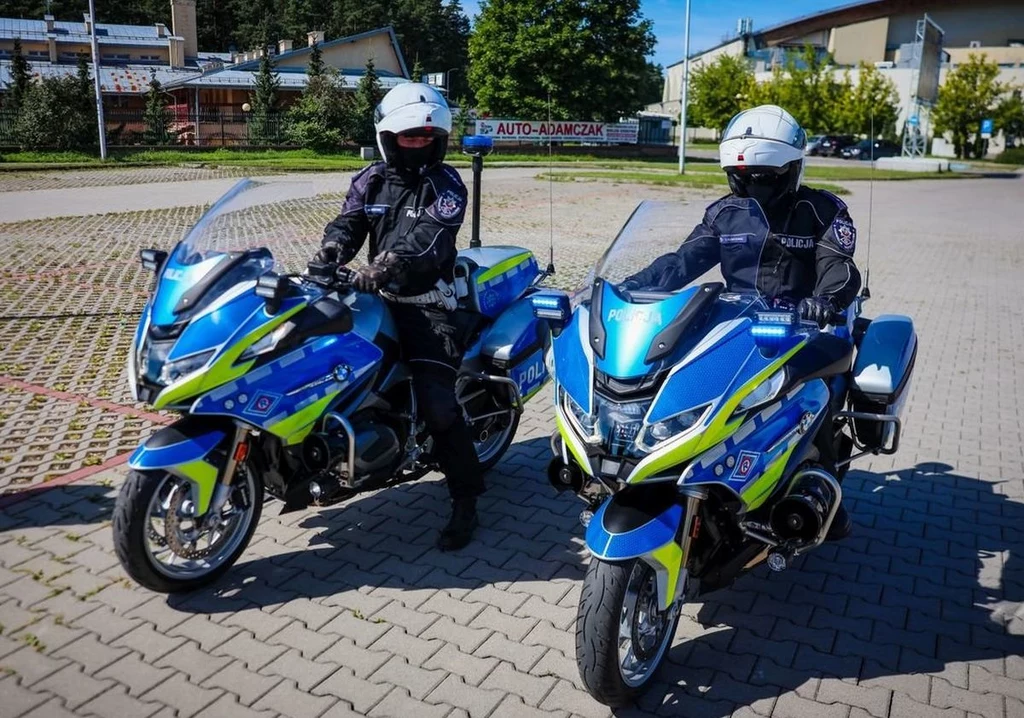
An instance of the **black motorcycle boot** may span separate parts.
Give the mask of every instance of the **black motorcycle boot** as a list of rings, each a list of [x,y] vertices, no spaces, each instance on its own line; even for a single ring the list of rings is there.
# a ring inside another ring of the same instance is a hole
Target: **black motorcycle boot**
[[[473,534],[479,523],[476,511],[476,497],[453,499],[451,517],[447,525],[441,532],[437,544],[439,549],[443,551],[454,551],[463,548],[471,542]]]
[[[847,537],[852,533],[853,523],[850,515],[842,503],[840,503],[826,536],[826,541],[836,541],[841,540]]]

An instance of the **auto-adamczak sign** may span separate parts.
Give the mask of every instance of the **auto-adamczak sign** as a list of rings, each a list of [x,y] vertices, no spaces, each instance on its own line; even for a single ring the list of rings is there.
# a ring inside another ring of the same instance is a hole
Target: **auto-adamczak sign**
[[[489,136],[496,140],[521,140],[569,142],[612,143],[637,144],[639,124],[635,122],[614,123],[555,121],[527,121],[500,119],[476,120],[476,134]]]

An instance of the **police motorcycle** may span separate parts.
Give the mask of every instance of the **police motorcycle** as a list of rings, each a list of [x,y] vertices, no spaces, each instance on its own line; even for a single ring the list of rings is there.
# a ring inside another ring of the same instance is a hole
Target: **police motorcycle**
[[[575,295],[544,291],[532,297],[537,316],[549,322],[555,334],[550,359],[554,379],[556,422],[549,479],[557,489],[574,492],[589,505],[581,515],[592,559],[584,580],[576,624],[577,663],[584,685],[597,700],[611,706],[626,705],[648,686],[671,644],[683,604],[726,586],[762,562],[779,572],[824,541],[843,495],[840,480],[851,460],[867,455],[896,452],[900,438],[900,415],[913,371],[917,341],[912,319],[902,316],[860,317],[861,299],[824,329],[801,321],[794,308],[758,295],[730,292],[722,282],[700,277],[679,291],[625,290],[618,285],[659,256],[678,248],[680,227],[688,226],[678,203],[644,202],[639,206]],[[822,465],[815,439],[821,433],[838,448],[839,477]]]
[[[177,414],[174,423],[156,432],[134,451],[128,462],[131,471],[119,494],[113,518],[114,545],[122,566],[137,583],[159,592],[191,590],[216,578],[240,557],[256,528],[266,494],[283,502],[285,511],[332,504],[359,492],[418,478],[436,467],[431,440],[418,416],[408,369],[399,361],[395,327],[384,302],[378,296],[354,292],[347,271],[311,264],[304,274],[286,274],[272,252],[307,256],[313,240],[299,245],[292,234],[296,222],[322,211],[310,230],[318,229],[336,212],[338,199],[320,196],[303,183],[242,181],[218,201],[170,253],[144,249],[142,263],[157,275],[155,290],[145,307],[130,351],[128,373],[135,399]],[[535,317],[528,297],[542,274],[532,253],[517,247],[475,247],[459,252],[455,274],[461,322],[469,345],[456,386],[484,470],[495,465],[513,441],[523,407],[548,378],[542,355],[551,340],[546,325]]]

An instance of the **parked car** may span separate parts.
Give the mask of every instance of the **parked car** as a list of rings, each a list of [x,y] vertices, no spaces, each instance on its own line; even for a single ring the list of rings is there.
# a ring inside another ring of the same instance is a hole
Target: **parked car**
[[[812,135],[807,138],[807,143],[805,149],[805,154],[810,155],[815,155],[820,145],[820,143],[824,136],[820,135]]]
[[[885,140],[874,140],[874,145],[872,149],[872,141],[866,139],[847,147],[841,151],[841,155],[844,159],[869,160],[887,157],[899,156],[903,149],[897,144],[891,141]]]
[[[817,143],[813,150],[807,153],[813,156],[830,156],[834,157],[839,156],[842,149],[856,143],[857,139],[850,135],[823,135]]]

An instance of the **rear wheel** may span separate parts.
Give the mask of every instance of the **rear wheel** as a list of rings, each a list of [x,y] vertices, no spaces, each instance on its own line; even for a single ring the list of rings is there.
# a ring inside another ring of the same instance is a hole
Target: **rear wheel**
[[[163,471],[132,471],[122,487],[115,506],[113,518],[114,547],[124,569],[139,584],[154,591],[169,593],[193,590],[212,581],[229,569],[245,549],[260,518],[263,492],[262,482],[256,473],[239,466],[229,497],[217,518],[197,517],[195,488],[192,482]]]
[[[482,470],[487,471],[498,463],[513,441],[519,424],[519,414],[510,404],[503,391],[495,391],[490,382],[469,381],[459,384],[458,400],[464,411]]]
[[[644,691],[657,671],[679,622],[681,598],[664,611],[658,609],[657,584],[655,572],[649,565],[638,559],[622,562],[607,562],[593,558],[584,580],[576,623],[576,648],[578,668],[585,687],[597,701],[612,707],[627,705]]]

